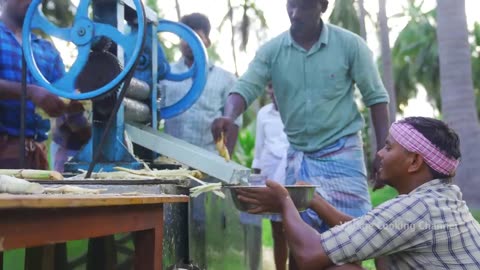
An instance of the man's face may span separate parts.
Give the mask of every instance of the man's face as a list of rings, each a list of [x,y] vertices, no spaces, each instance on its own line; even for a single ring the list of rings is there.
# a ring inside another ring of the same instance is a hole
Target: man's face
[[[12,18],[18,23],[22,24],[29,6],[31,4],[31,0],[4,0],[3,6],[4,4],[3,12],[10,16]]]
[[[386,140],[385,146],[377,153],[380,159],[380,167],[378,173],[378,178],[381,180],[394,187],[398,186],[399,182],[400,184],[408,174],[408,166],[409,158],[408,160],[409,153],[398,143],[389,135]]]
[[[323,8],[320,0],[287,0],[287,12],[291,22],[291,31],[296,32],[305,32],[310,31],[314,29],[319,25],[322,12]]]
[[[181,52],[184,58],[188,59],[192,61],[194,59],[192,51],[187,43],[183,40],[181,40],[180,47]],[[208,37],[204,31],[199,29],[194,30],[196,33],[198,35],[205,46],[207,49],[210,45],[210,41]]]

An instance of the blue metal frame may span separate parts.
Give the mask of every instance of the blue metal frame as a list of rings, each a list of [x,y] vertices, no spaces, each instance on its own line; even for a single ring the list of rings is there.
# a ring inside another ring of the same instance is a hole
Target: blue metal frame
[[[195,61],[191,68],[187,72],[180,74],[171,73],[169,68],[162,73],[159,73],[159,78],[175,81],[182,81],[191,78],[193,80],[191,88],[183,98],[173,104],[160,109],[160,117],[166,119],[174,117],[188,110],[198,99],[202,93],[207,79],[208,67],[207,54],[203,43],[196,33],[187,26],[183,24],[166,20],[160,20],[157,28],[157,32],[170,32],[175,34],[188,43],[194,56]]]
[[[81,0],[71,28],[59,28],[46,19],[39,6],[43,0],[33,0],[27,11],[22,32],[23,44],[23,49],[28,68],[40,85],[52,93],[62,97],[78,100],[95,98],[109,91],[122,82],[133,66],[142,49],[141,44],[143,37],[145,22],[145,16],[143,6],[140,0],[133,0],[138,19],[139,31],[139,35],[125,35],[118,31],[116,27],[106,24],[91,21],[88,17],[88,10],[91,0]],[[101,88],[85,93],[79,93],[75,91],[75,81],[87,62],[93,39],[100,36],[104,36],[110,38],[117,44],[122,47],[125,53],[132,57],[126,64],[124,70],[113,80]],[[78,55],[76,60],[69,71],[59,80],[52,83],[47,80],[39,70],[34,58],[30,40],[32,29],[39,29],[43,31],[47,34],[63,40],[72,42],[78,47]]]

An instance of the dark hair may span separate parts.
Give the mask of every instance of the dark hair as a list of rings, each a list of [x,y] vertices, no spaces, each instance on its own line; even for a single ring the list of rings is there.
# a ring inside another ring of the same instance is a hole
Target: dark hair
[[[456,159],[461,158],[460,143],[459,137],[456,132],[452,129],[445,123],[441,121],[432,118],[422,117],[408,117],[398,122],[409,124],[423,135],[427,139],[433,144],[445,155],[449,158]],[[429,166],[428,167],[434,179],[448,179],[452,176],[445,175],[434,170]]]
[[[208,17],[203,14],[199,13],[193,13],[188,15],[184,15],[180,20],[181,23],[183,23],[188,26],[194,30],[202,30],[207,36],[208,38],[211,29],[211,25],[209,20]]]
[[[322,5],[322,12],[324,13],[327,9],[329,4],[329,0],[320,0],[320,2]]]

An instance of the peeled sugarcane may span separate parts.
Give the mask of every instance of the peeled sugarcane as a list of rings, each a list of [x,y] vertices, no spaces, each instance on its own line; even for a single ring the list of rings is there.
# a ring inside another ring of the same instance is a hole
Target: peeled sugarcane
[[[179,169],[173,170],[153,170],[149,169],[143,170],[134,170],[126,168],[120,167],[114,167],[115,170],[125,172],[131,174],[150,177],[150,178],[161,179],[169,178],[182,179],[190,178],[191,179],[198,180],[198,178],[203,178],[203,174],[200,171],[196,170]]]
[[[216,148],[220,155],[221,156],[227,161],[230,161],[230,155],[228,149],[225,144],[225,140],[224,133],[222,132],[219,140],[215,142]]]
[[[195,170],[180,169],[174,170],[134,170],[126,168],[120,167],[114,167],[114,169],[125,172],[130,174],[144,176],[148,176],[153,177],[157,179],[166,178],[188,178],[193,180],[201,184],[200,186],[197,186],[190,189],[191,194],[189,195],[192,197],[196,197],[201,194],[207,192],[212,192],[221,198],[225,198],[224,193],[220,190],[223,184],[219,183],[206,183],[198,178],[203,178],[203,174],[199,171]]]
[[[133,180],[148,180],[152,179],[151,177],[140,175],[132,174],[124,172],[100,172],[96,173],[92,173],[91,177],[88,179],[103,180],[101,179],[112,180],[126,180],[124,179]],[[71,180],[84,180],[86,175],[86,172],[79,174],[69,178],[67,179]]]
[[[40,184],[36,183],[32,183],[28,181],[10,176],[6,175],[0,175],[0,193],[19,194],[39,194],[43,193],[44,189]]]
[[[46,188],[45,187],[44,192],[48,194],[74,194],[78,195],[91,194],[99,194],[102,192],[107,191],[107,189],[96,189],[84,188],[76,186],[69,185],[65,185],[63,186],[51,188]]]
[[[212,192],[218,196],[222,198],[225,198],[225,196],[223,192],[221,190],[222,185],[219,181],[219,183],[208,183],[203,182],[204,184],[191,188],[190,187],[190,192],[191,192],[190,196],[195,198],[196,197],[203,193],[208,192]]]
[[[25,169],[0,169],[0,175],[5,175],[12,176],[17,178],[35,180],[63,180],[63,175],[56,171],[41,170]]]

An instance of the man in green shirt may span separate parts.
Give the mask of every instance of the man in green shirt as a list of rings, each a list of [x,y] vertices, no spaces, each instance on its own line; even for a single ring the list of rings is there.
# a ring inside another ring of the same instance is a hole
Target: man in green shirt
[[[350,32],[322,21],[321,16],[328,6],[328,0],[287,0],[287,10],[291,23],[290,29],[263,45],[257,52],[247,71],[235,85],[225,104],[224,116],[215,120],[212,125],[212,132],[215,139],[221,138],[219,133],[228,131],[233,126],[233,122],[253,101],[263,93],[266,84],[271,80],[277,101],[279,110],[290,145],[287,158],[286,184],[293,184],[299,179],[319,186],[317,192],[339,210],[352,216],[360,216],[371,209],[370,199],[367,186],[367,177],[360,133],[364,123],[355,101],[354,84],[358,86],[362,96],[363,103],[370,108],[375,129],[378,150],[382,148],[388,131],[388,113],[387,109],[388,97],[373,60],[372,54],[363,39]],[[319,232],[325,231],[328,227],[313,211],[309,210],[302,213],[302,218]],[[378,160],[374,160],[374,177],[378,166]],[[291,259],[291,269],[296,267]]]

